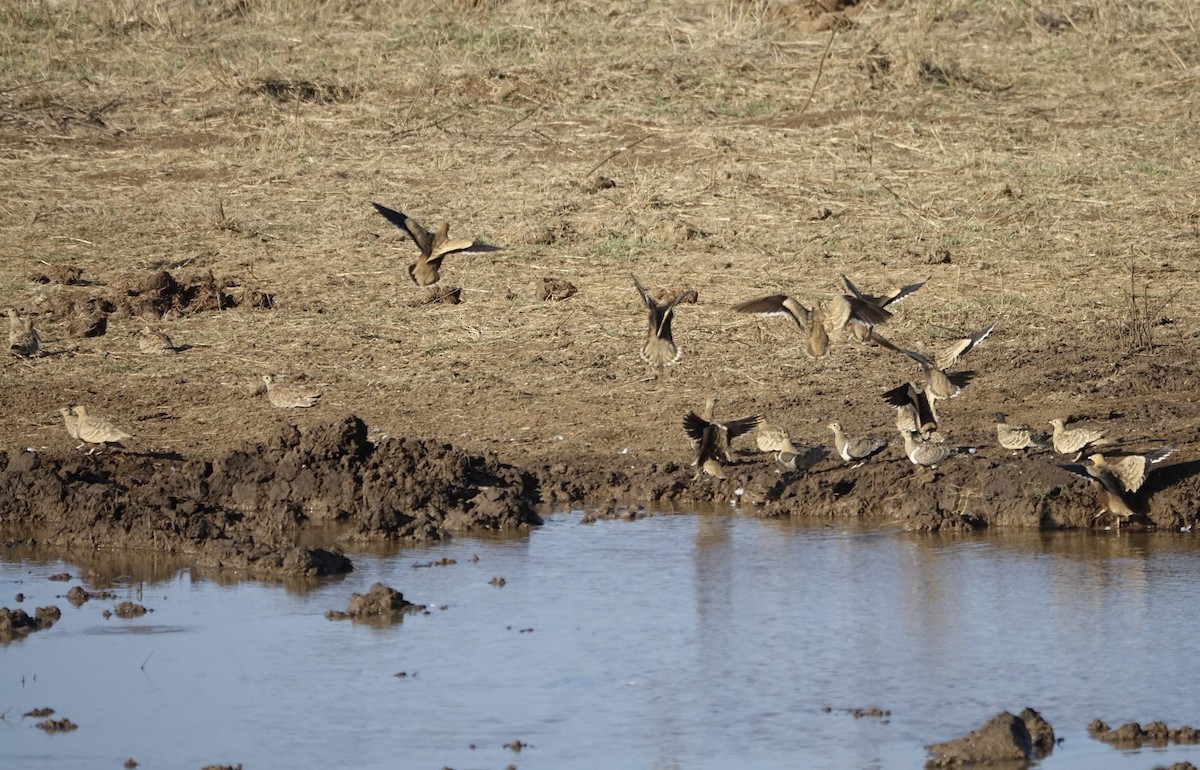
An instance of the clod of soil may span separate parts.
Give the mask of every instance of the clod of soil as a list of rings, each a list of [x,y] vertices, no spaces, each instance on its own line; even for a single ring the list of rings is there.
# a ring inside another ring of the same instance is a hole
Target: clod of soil
[[[356,621],[389,623],[401,621],[406,614],[424,611],[425,607],[406,601],[401,593],[381,583],[374,583],[366,595],[353,593],[345,612],[331,610],[326,612],[326,618],[332,620],[350,619]]]
[[[135,759],[130,757],[123,763],[123,767],[124,767],[130,770],[137,767],[139,763]]]
[[[930,757],[925,764],[925,768],[958,767],[1006,762],[1013,763],[1023,763],[1046,756],[1054,746],[1053,728],[1035,711],[1027,708],[1017,717],[1006,711],[994,716],[980,727],[964,736],[954,740],[927,746]]]
[[[22,717],[39,718],[44,718],[53,715],[55,712],[54,708],[44,707],[33,709],[30,711],[23,714]]]
[[[1173,743],[1184,744],[1193,744],[1200,743],[1200,730],[1187,725],[1172,729],[1164,722],[1151,722],[1144,725],[1134,722],[1127,723],[1111,730],[1106,723],[1099,719],[1094,719],[1088,726],[1089,737],[1122,749],[1138,748],[1144,745],[1163,746]]]
[[[29,280],[34,283],[47,284],[74,285],[80,282],[83,270],[76,266],[70,265],[52,264],[43,266],[29,275]]]
[[[422,563],[415,563],[411,566],[415,569],[418,568],[429,568],[439,566],[449,566],[457,564],[456,560],[444,557],[444,558],[438,560]]]
[[[36,727],[50,734],[73,731],[77,729],[77,725],[67,718],[57,720],[46,720],[36,723]]]
[[[66,593],[65,597],[74,607],[78,608],[91,599],[114,599],[116,595],[109,591],[105,591],[89,592],[81,586],[75,586]]]
[[[272,296],[239,284],[236,280],[227,277],[218,278],[210,271],[183,275],[178,279],[169,272],[161,271],[129,275],[115,283],[111,288],[97,292],[82,290],[66,291],[50,297],[50,309],[55,316],[67,319],[68,332],[75,337],[103,336],[109,315],[133,316],[144,319],[161,318],[168,313],[185,316],[243,306],[267,310],[275,304]]]
[[[539,297],[545,301],[562,301],[572,296],[577,293],[577,288],[571,283],[565,280],[553,277],[542,277]]]
[[[139,604],[128,601],[119,603],[112,612],[118,617],[124,619],[130,619],[140,617],[144,615],[148,612],[147,608]]]
[[[5,643],[37,631],[48,629],[61,617],[61,611],[55,606],[36,608],[33,618],[21,609],[11,610],[6,607],[0,607],[0,643]]]
[[[444,304],[457,305],[464,301],[462,288],[453,286],[436,286],[429,288],[423,293],[408,303],[410,307],[419,307],[432,304]]]
[[[66,572],[58,573],[49,576],[47,579],[51,581],[63,582],[71,580],[72,576]]]

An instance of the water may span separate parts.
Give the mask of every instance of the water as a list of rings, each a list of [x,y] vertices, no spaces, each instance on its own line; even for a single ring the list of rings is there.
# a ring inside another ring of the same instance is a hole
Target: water
[[[116,768],[133,756],[144,770],[242,762],[245,767],[519,768],[919,768],[926,743],[957,737],[1003,709],[1037,708],[1066,741],[1040,766],[1049,770],[1104,767],[1145,769],[1185,759],[1200,763],[1200,746],[1120,752],[1085,736],[1090,719],[1199,724],[1200,549],[1192,537],[1076,534],[918,536],[881,528],[797,524],[710,513],[580,525],[578,515],[557,516],[525,538],[460,539],[386,556],[351,553],[359,570],[346,578],[308,585],[212,581],[161,562],[143,575],[136,561],[98,568],[131,575],[114,583],[119,599],[136,599],[155,611],[133,621],[101,618],[116,601],[92,601],[77,610],[56,596],[75,584],[46,581],[54,571],[81,572],[78,564],[25,560],[0,562],[0,603],[23,591],[26,610],[55,602],[65,614],[53,628],[0,648],[1,766],[19,768]],[[384,629],[324,619],[325,609],[344,609],[351,591],[363,592],[379,580],[432,609]],[[80,726],[70,734],[46,735],[20,714],[47,705]],[[854,718],[843,710],[873,706],[891,710],[890,718]],[[443,557],[457,560],[452,566],[413,568]],[[503,747],[515,739],[529,745],[518,753]]]

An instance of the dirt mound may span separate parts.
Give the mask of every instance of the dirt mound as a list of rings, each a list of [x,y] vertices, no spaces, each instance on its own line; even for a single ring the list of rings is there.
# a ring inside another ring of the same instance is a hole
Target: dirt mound
[[[1130,722],[1113,729],[1100,719],[1095,719],[1087,726],[1089,736],[1118,748],[1125,749],[1139,748],[1144,745],[1165,746],[1171,743],[1184,744],[1193,744],[1200,743],[1200,730],[1187,725],[1172,729],[1165,722],[1151,722],[1144,725],[1134,722]]]
[[[22,452],[11,457],[0,454],[5,469],[0,475],[0,526],[21,526],[31,541],[56,546],[89,546],[178,552],[191,556],[199,566],[228,567],[255,573],[317,576],[349,571],[350,561],[337,552],[295,545],[297,537],[309,522],[343,522],[359,540],[437,540],[453,530],[514,528],[541,523],[529,506],[536,492],[530,477],[490,456],[474,456],[446,444],[401,438],[369,443],[366,426],[358,417],[348,416],[301,431],[285,425],[266,441],[206,459],[113,452],[92,456]]]
[[[958,739],[927,746],[931,758],[925,763],[925,768],[948,767],[960,767],[976,765],[1024,767],[1027,761],[1044,758],[1054,747],[1054,735],[1051,726],[1034,710],[1027,708],[1017,717],[1006,711],[993,717],[977,729]]]
[[[385,624],[397,622],[403,619],[404,615],[423,611],[426,607],[406,601],[401,593],[381,583],[374,583],[366,594],[353,593],[345,612],[331,610],[326,612],[326,618],[332,620],[350,619],[357,622],[380,623]]]
[[[273,296],[240,284],[230,277],[218,278],[210,271],[187,274],[177,278],[167,271],[126,275],[105,290],[81,289],[62,292],[50,298],[49,309],[56,317],[64,319],[69,333],[76,337],[95,337],[105,334],[108,316],[131,316],[146,319],[159,319],[169,314],[187,316],[245,306],[267,310],[275,305]]]
[[[55,605],[36,609],[35,614],[32,618],[22,609],[11,610],[6,607],[0,607],[0,643],[6,643],[18,638],[22,638],[31,633],[49,628],[61,617],[61,612]]]

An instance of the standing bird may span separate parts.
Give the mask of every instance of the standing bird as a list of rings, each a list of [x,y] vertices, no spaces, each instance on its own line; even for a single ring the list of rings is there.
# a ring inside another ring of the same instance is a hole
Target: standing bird
[[[124,441],[134,436],[117,427],[109,421],[89,415],[85,406],[77,404],[74,408],[77,436],[82,442],[97,445],[90,450],[89,455],[99,447],[103,447],[109,444],[120,444]],[[70,434],[71,429],[68,421],[67,429]]]
[[[827,317],[822,310],[808,308],[790,296],[779,294],[750,300],[734,306],[733,311],[742,313],[766,316],[778,316],[792,319],[806,336],[805,352],[811,359],[820,359],[828,353],[830,341],[830,328],[826,321]]]
[[[1007,415],[1001,412],[994,413],[995,427],[999,444],[1005,449],[1012,450],[1015,455],[1018,450],[1029,448],[1047,449],[1050,445],[1049,438],[1044,434],[1035,432],[1026,425],[1011,425],[1006,422]]]
[[[1084,465],[1060,465],[1059,467],[1071,474],[1089,481],[1095,493],[1099,511],[1094,518],[1098,518],[1107,513],[1116,516],[1118,530],[1121,523],[1137,513],[1134,507],[1138,502],[1131,496],[1139,491],[1151,471],[1150,466],[1164,460],[1175,451],[1172,447],[1164,446],[1147,453],[1126,455],[1112,462],[1102,454],[1091,454]]]
[[[9,352],[20,357],[29,358],[36,355],[40,344],[40,337],[33,325],[33,317],[28,315],[22,318],[16,310],[10,308],[7,312],[10,324],[9,337]]]
[[[912,294],[925,285],[928,279],[912,284],[906,285],[890,295],[871,295],[862,293],[850,280],[846,275],[842,273],[841,277],[848,291],[864,306],[872,308],[887,314],[885,319],[891,317],[891,312],[886,310],[887,306],[903,299]],[[872,339],[874,323],[867,323],[865,312],[856,316],[852,313],[847,320],[846,325],[854,336],[864,342]]]
[[[174,353],[178,350],[169,337],[165,333],[151,329],[148,325],[142,327],[139,340],[139,350],[145,354],[161,354]]]
[[[792,443],[789,432],[785,429],[771,424],[763,420],[759,426],[756,438],[756,444],[762,452],[786,452],[794,454],[800,452]]]
[[[935,466],[949,457],[964,451],[962,448],[919,440],[914,432],[909,431],[903,433],[905,452],[911,463],[920,466]]]
[[[73,439],[79,440],[79,431],[78,427],[79,417],[72,412],[68,407],[58,409],[58,413],[62,418],[69,436]]]
[[[1074,460],[1078,460],[1082,455],[1083,450],[1093,445],[1101,445],[1111,443],[1103,438],[1103,432],[1095,430],[1080,428],[1066,429],[1062,419],[1053,419],[1048,422],[1053,428],[1052,443],[1055,451],[1060,454],[1075,454]]]
[[[661,375],[664,367],[677,363],[682,357],[682,350],[673,340],[671,325],[676,305],[682,301],[696,297],[696,292],[691,289],[685,290],[668,303],[661,305],[651,298],[636,276],[631,274],[634,283],[648,311],[648,332],[646,341],[640,351],[641,358],[656,369],[656,375]]]
[[[279,384],[275,383],[273,376],[268,374],[261,377],[266,386],[268,400],[273,405],[280,408],[307,408],[316,405],[322,394],[320,391],[293,384]]]
[[[835,420],[827,426],[833,433],[836,452],[844,461],[856,463],[853,467],[859,467],[870,457],[883,449],[887,444],[887,440],[871,437],[865,437],[854,439],[847,437],[840,422]]]
[[[989,336],[995,327],[995,323],[955,342],[931,358],[925,354],[903,348],[877,336],[873,337],[880,345],[909,357],[919,365],[926,377],[924,389],[930,398],[940,400],[952,398],[958,395],[974,377],[976,373],[967,371],[948,374],[947,369],[952,366],[964,355]]]
[[[786,429],[768,424],[764,421],[760,425],[756,438],[756,444],[761,451],[774,454],[778,464],[788,471],[808,470],[826,455],[826,450],[822,447],[811,447],[803,449],[796,447],[791,440],[790,435]]]
[[[899,432],[915,431],[923,438],[928,439],[938,428],[938,416],[936,410],[936,400],[930,398],[918,383],[909,382],[883,393],[882,397],[896,412],[896,426]]]
[[[715,397],[708,397],[703,417],[690,411],[684,416],[683,423],[685,432],[691,440],[696,451],[696,456],[692,463],[703,471],[718,478],[725,479],[720,463],[732,461],[728,450],[733,440],[757,427],[764,419],[759,415],[753,415],[724,423],[717,421],[713,415],[716,401]]]
[[[497,251],[500,247],[465,239],[450,239],[448,234],[449,224],[444,222],[439,225],[437,231],[432,234],[427,231],[417,222],[403,213],[388,208],[378,203],[372,203],[376,210],[392,224],[409,235],[421,252],[415,263],[407,268],[410,278],[419,286],[424,287],[433,286],[439,282],[441,262],[446,255],[458,252],[484,252]]]

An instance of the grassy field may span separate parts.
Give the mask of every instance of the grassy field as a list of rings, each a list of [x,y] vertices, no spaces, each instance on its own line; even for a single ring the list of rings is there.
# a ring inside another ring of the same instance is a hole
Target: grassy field
[[[968,361],[982,374],[958,405],[961,430],[982,433],[996,407],[1022,422],[1129,415],[1117,433],[1190,441],[1197,429],[1170,431],[1194,397],[1200,255],[1200,8],[1190,2],[877,2],[825,14],[815,3],[761,2],[418,2],[274,0],[160,2],[17,1],[0,6],[0,158],[6,181],[0,203],[0,305],[36,314],[45,356],[4,363],[0,431],[9,446],[68,445],[53,410],[79,402],[129,428],[143,445],[188,452],[256,439],[280,423],[352,411],[386,432],[433,436],[516,456],[614,456],[621,450],[689,457],[678,419],[719,392],[724,413],[765,411],[804,441],[824,441],[833,416],[857,430],[887,430],[892,417],[877,393],[914,374],[902,358],[842,341],[819,363],[803,357],[803,339],[783,322],[731,314],[730,305],[755,296],[786,291],[807,304],[841,291],[839,272],[874,292],[929,277],[928,285],[902,305],[886,334],[902,345],[934,344],[997,321],[997,331]],[[160,268],[180,277],[202,273],[273,298],[273,305],[143,319],[112,313],[104,337],[73,337],[70,317],[88,297],[110,297]],[[426,305],[404,271],[416,248],[370,207],[373,200],[505,250],[446,258],[442,282],[463,288],[463,303]],[[695,287],[700,302],[680,308],[674,329],[685,359],[655,382],[638,356],[646,321],[630,272],[655,292]],[[252,389],[266,372],[325,385],[322,404],[304,413],[274,409]],[[136,343],[144,319],[189,349],[174,356],[143,356]],[[83,284],[72,286],[30,280],[54,264],[81,267]],[[543,278],[569,280],[579,292],[563,302],[541,299]]]

